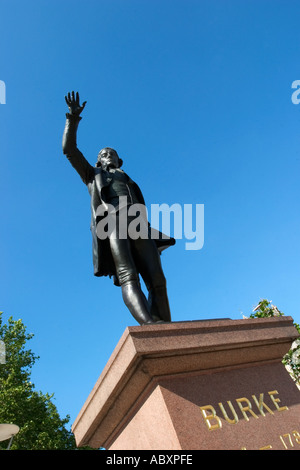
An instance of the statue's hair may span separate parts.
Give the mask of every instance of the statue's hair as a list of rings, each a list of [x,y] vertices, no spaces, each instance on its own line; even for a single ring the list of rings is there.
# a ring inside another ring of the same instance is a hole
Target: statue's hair
[[[101,153],[105,150],[113,150],[117,156],[118,157],[119,167],[118,165],[119,169],[122,165],[123,163],[123,161],[119,156],[116,150],[112,148],[108,147],[104,147],[106,148],[101,149],[98,154],[97,162],[96,163],[96,167],[101,167],[101,163],[100,159],[101,157]]]

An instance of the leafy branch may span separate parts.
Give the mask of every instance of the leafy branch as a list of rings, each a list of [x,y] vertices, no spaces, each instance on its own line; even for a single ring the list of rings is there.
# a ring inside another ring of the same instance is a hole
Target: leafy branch
[[[291,376],[298,386],[300,387],[300,337],[291,344],[291,348],[287,354],[283,358],[283,363],[289,372]],[[275,305],[272,305],[272,301],[268,301],[267,299],[262,299],[258,304],[253,310],[253,312],[250,316],[250,318],[258,318],[271,317],[282,316],[285,314],[279,310]],[[294,322],[294,325],[298,332],[300,336],[300,325]]]

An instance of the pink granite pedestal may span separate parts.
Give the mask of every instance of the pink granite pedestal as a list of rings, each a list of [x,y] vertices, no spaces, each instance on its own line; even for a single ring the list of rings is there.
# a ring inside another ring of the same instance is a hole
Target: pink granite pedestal
[[[282,358],[298,335],[291,317],[236,320],[208,320],[128,327],[125,331],[72,427],[78,447],[88,445],[95,448],[104,447],[111,450],[146,450],[245,449],[254,450],[263,448],[300,450],[300,392],[281,362]]]

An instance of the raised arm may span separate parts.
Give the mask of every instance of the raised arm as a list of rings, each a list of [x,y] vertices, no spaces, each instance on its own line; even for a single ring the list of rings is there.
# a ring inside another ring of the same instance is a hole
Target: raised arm
[[[69,113],[66,113],[66,122],[62,142],[63,153],[65,154],[72,165],[76,170],[85,184],[87,184],[91,179],[94,173],[94,168],[91,166],[77,147],[77,130],[79,122],[81,119],[80,114],[85,107],[86,101],[80,107],[79,94],[77,91],[76,96],[73,90],[72,93],[65,96],[65,99],[69,109]]]

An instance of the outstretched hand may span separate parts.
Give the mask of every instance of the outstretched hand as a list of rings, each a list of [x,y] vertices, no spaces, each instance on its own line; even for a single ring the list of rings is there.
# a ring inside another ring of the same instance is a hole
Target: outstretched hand
[[[73,90],[70,94],[70,91],[66,97],[65,95],[65,100],[68,106],[70,114],[79,116],[80,114],[83,110],[86,104],[86,101],[83,102],[81,106],[80,107],[79,94],[80,93],[76,92],[76,97],[74,92]]]

